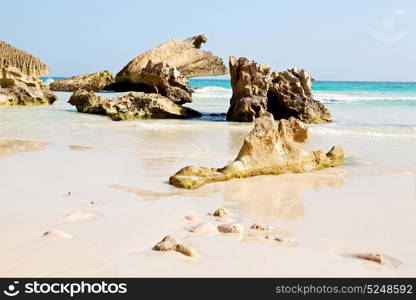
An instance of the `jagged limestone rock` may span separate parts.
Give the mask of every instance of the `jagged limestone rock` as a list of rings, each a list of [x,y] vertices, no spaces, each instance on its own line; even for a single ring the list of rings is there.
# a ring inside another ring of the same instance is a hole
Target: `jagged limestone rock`
[[[108,115],[111,119],[116,121],[140,118],[190,118],[200,116],[200,113],[192,109],[176,104],[166,97],[152,93],[135,92],[109,99],[95,95],[92,91],[78,90],[73,93],[68,102],[76,107],[79,112]]]
[[[228,180],[235,178],[240,178],[259,175],[266,175],[288,173],[310,172],[324,168],[337,166],[343,164],[344,158],[343,149],[340,147],[334,147],[327,153],[321,150],[311,152],[303,150],[300,142],[304,141],[306,135],[299,120],[281,120],[276,123],[272,115],[268,114],[260,118],[256,119],[254,127],[245,139],[242,148],[234,161],[222,168],[211,168],[192,166],[185,167],[169,178],[169,183],[177,187],[191,189],[197,188],[209,183]]]
[[[147,65],[150,60],[153,64],[164,63],[177,69],[181,75],[187,78],[202,76],[208,76],[223,75],[227,73],[227,69],[221,58],[214,56],[211,52],[200,50],[201,44],[207,42],[207,38],[203,35],[199,35],[183,40],[170,40],[155,47],[141,54],[128,63],[115,77],[116,84],[139,84],[143,82],[142,71]]]
[[[34,77],[39,77],[47,75],[49,71],[49,68],[37,58],[25,51],[18,49],[3,41],[0,41],[0,69],[6,69],[10,67],[13,67],[17,69],[22,73]]]
[[[25,105],[37,105],[52,104],[57,98],[47,89],[37,77],[46,75],[49,71],[48,67],[37,58],[22,50],[20,50],[0,40],[0,106]]]
[[[61,80],[56,80],[49,84],[50,90],[55,91],[74,91],[80,89],[90,90],[98,92],[104,90],[108,86],[114,82],[113,75],[108,70],[98,72],[79,76],[76,76]]]
[[[30,105],[48,105],[53,103],[57,99],[55,95],[49,92],[48,88],[42,84],[40,80],[30,75],[23,74],[16,67],[0,68],[0,106]]]
[[[311,85],[312,79],[305,70],[292,69],[279,72],[271,72],[269,65],[254,62],[242,57],[238,59],[234,57],[230,57],[229,64],[230,68],[231,82],[233,93],[230,103],[230,107],[227,113],[227,120],[234,121],[250,122],[259,117],[263,116],[268,112],[272,113],[276,120],[294,117],[306,123],[325,123],[331,121],[331,116],[329,112],[322,103],[314,99],[312,94]]]

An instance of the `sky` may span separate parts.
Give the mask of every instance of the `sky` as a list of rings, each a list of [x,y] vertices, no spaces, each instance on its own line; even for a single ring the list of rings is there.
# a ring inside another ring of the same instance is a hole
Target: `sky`
[[[5,41],[38,57],[51,68],[50,76],[72,76],[108,69],[115,74],[135,56],[169,39],[182,39],[202,33],[208,37],[208,43],[202,47],[223,58],[228,66],[228,56],[243,56],[256,61],[269,64],[276,71],[288,68],[305,68],[316,80],[399,81],[416,81],[416,1],[358,0],[341,1],[329,0],[225,1],[208,0],[202,1],[191,1],[85,0],[58,1],[54,0],[18,0],[2,2],[0,6],[0,39]]]

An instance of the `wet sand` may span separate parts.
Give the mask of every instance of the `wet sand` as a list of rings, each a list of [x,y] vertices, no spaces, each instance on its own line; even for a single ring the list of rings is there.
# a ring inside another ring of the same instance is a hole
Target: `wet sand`
[[[416,197],[414,140],[367,139],[319,134],[320,127],[312,128],[311,137],[305,146],[309,149],[328,149],[333,145],[343,145],[347,156],[346,166],[305,174],[293,174],[274,176],[261,176],[211,184],[192,191],[177,189],[167,183],[168,177],[185,165],[221,166],[234,157],[251,126],[223,122],[155,121],[112,122],[104,117],[78,114],[74,112],[59,111],[70,116],[66,123],[52,127],[48,124],[37,124],[36,130],[2,131],[0,137],[6,145],[12,136],[30,143],[44,143],[41,147],[0,157],[0,179],[3,185],[0,195],[0,234],[2,241],[0,252],[0,276],[103,276],[176,276],[243,276],[368,276],[377,277],[416,276],[416,239],[413,233],[415,227]],[[195,224],[184,219],[188,215],[197,215],[200,221],[217,225],[225,222],[242,224],[244,234],[193,234],[186,229]],[[176,252],[156,252],[151,248],[166,235],[171,235],[198,252],[199,257],[191,258]],[[380,252],[395,263],[383,265],[352,258],[348,254]],[[274,229],[272,234],[291,243],[281,243],[248,229],[254,223],[270,224]],[[207,215],[220,207],[226,207],[232,214],[226,221]],[[63,239],[59,232],[43,236],[47,230],[59,230],[71,237]]]

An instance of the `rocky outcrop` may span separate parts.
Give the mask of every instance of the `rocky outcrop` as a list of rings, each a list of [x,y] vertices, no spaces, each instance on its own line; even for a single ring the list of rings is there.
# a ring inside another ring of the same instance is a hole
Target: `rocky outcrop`
[[[200,113],[194,110],[176,104],[166,97],[159,95],[160,94],[138,92],[130,93],[126,95],[108,99],[96,95],[91,91],[81,90],[77,90],[72,95],[68,102],[76,107],[79,112],[108,115],[114,121],[141,118],[190,118],[200,116]]]
[[[37,77],[46,75],[49,71],[48,67],[37,58],[24,51],[18,49],[0,40],[0,105],[35,105],[52,104],[56,99],[56,97],[48,91],[47,87],[42,84],[42,83]]]
[[[79,76],[76,76],[61,80],[56,80],[52,82],[49,86],[50,90],[55,91],[74,91],[80,89],[95,91],[101,91],[105,89],[109,85],[113,83],[114,81],[113,75],[108,70],[98,72]]]
[[[242,57],[238,59],[230,56],[229,67],[230,65],[231,85],[233,90],[233,94],[230,103],[230,107],[227,113],[227,120],[234,121],[250,122],[259,117],[264,115],[268,112],[272,113],[276,120],[294,117],[306,123],[325,123],[330,121],[331,117],[329,112],[322,103],[314,99],[312,94],[311,85],[312,79],[305,70],[292,69],[280,72],[271,72],[269,65],[254,62]]]
[[[242,148],[234,161],[222,168],[212,168],[189,166],[181,169],[174,175],[170,177],[169,183],[177,187],[191,189],[197,188],[208,183],[259,175],[308,172],[324,168],[337,166],[343,164],[344,158],[343,149],[340,147],[334,147],[327,153],[321,150],[309,152],[302,149],[301,143],[307,135],[305,134],[306,129],[300,121],[293,118],[290,120],[280,120],[277,124],[271,114],[267,114],[262,117],[255,120],[255,125],[244,141]]]
[[[31,76],[36,78],[47,75],[49,71],[49,68],[37,58],[33,56],[27,52],[16,48],[3,41],[0,41],[0,69],[6,69],[10,67],[16,68],[20,73]]]
[[[192,102],[192,90],[188,86],[188,81],[174,68],[162,62],[155,64],[151,61],[149,61],[146,67],[141,71],[141,75],[143,82],[143,90],[150,93],[157,93],[165,96],[177,104],[183,104],[188,102]]]
[[[150,60],[153,64],[164,63],[171,67],[175,67],[180,74],[186,78],[202,76],[208,76],[223,75],[227,73],[227,69],[221,58],[214,56],[211,52],[200,50],[202,44],[207,42],[207,38],[203,35],[199,35],[183,40],[170,40],[155,47],[141,54],[128,63],[116,76],[116,83],[120,84],[122,83],[139,84],[143,82],[142,71],[147,65]]]
[[[46,105],[51,104],[56,100],[56,96],[49,92],[49,91],[38,78],[23,73],[15,67],[0,68],[0,106],[30,105]]]

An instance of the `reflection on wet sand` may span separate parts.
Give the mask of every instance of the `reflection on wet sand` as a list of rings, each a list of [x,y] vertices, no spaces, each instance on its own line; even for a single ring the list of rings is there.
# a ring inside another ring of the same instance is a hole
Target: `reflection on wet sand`
[[[289,174],[273,176],[260,176],[238,180],[234,180],[224,183],[224,201],[230,201],[237,202],[239,206],[233,208],[238,209],[249,215],[250,218],[260,222],[270,222],[274,220],[289,221],[293,221],[305,215],[305,207],[302,195],[303,191],[325,188],[325,187],[336,188],[341,187],[344,182],[342,178],[343,172],[341,169],[332,169],[312,173],[302,174]]]
[[[45,142],[32,141],[16,140],[0,140],[0,158],[6,156],[21,152],[37,151],[45,149],[43,148],[48,144]]]

